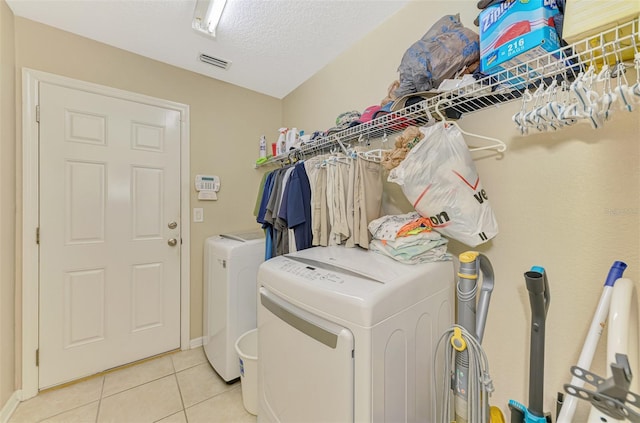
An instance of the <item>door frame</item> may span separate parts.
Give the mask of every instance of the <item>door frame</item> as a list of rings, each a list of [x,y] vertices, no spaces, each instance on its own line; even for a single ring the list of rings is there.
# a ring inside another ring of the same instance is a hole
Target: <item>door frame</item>
[[[182,350],[190,349],[190,185],[190,122],[188,105],[79,80],[23,67],[22,72],[22,214],[22,388],[20,392],[20,401],[36,396],[39,390],[36,354],[39,344],[39,247],[36,243],[36,229],[39,224],[39,157],[38,153],[39,137],[39,125],[36,119],[36,107],[39,103],[39,83],[44,82],[64,87],[178,111],[181,117],[180,201],[181,219],[180,292],[180,346]]]

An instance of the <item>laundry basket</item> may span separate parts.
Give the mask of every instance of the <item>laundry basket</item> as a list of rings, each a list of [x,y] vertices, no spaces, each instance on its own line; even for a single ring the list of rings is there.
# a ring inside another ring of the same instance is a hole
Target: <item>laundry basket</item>
[[[257,396],[258,392],[257,381],[258,372],[257,363],[257,344],[258,340],[257,333],[257,329],[253,329],[240,336],[236,342],[235,347],[237,353],[239,357],[240,374],[243,403],[246,410],[253,415],[257,415]]]

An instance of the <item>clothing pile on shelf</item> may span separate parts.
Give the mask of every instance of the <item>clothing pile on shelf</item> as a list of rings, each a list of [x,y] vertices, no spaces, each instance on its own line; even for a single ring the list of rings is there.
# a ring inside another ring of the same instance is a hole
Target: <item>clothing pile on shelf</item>
[[[368,230],[368,223],[380,216],[383,189],[382,170],[380,163],[368,160],[363,156],[356,155],[349,156],[340,153],[336,154],[317,156],[265,174],[258,195],[254,212],[266,235],[266,248],[265,259],[315,246],[341,245],[368,248],[371,237]]]
[[[387,96],[378,104],[368,106],[362,112],[355,110],[346,111],[338,115],[333,126],[322,132],[317,131],[301,140],[296,146],[311,145],[317,140],[362,124],[366,124],[382,116],[391,114],[397,124],[390,129],[399,130],[418,123],[404,116],[394,114],[398,111],[440,94],[436,89],[444,80],[457,77],[462,74],[474,72],[479,63],[479,43],[478,34],[462,25],[459,14],[444,16],[431,26],[421,39],[413,43],[404,54],[398,69],[400,81],[393,81],[387,91]],[[288,152],[293,144],[288,144],[282,150],[278,150],[278,155]],[[436,122],[427,112],[421,120]]]
[[[476,69],[479,64],[479,39],[478,34],[463,25],[460,20],[459,14],[442,16],[421,38],[409,47],[403,56],[398,70],[399,74],[399,85],[392,94],[397,98],[413,93],[428,91],[439,86],[442,81],[453,77],[462,72],[469,73]]]
[[[373,237],[369,249],[378,253],[386,255],[400,262],[411,264],[424,263],[438,261],[448,261],[453,258],[447,251],[448,240],[433,230],[429,219],[421,217],[416,211],[408,214],[383,216],[370,222],[369,229]]]

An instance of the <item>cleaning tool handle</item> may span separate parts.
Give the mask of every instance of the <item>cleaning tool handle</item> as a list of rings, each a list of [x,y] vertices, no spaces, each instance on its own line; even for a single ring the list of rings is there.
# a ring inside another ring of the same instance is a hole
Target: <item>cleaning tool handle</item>
[[[481,254],[478,256],[480,268],[480,271],[483,275],[481,291],[477,306],[476,327],[476,333],[478,342],[481,343],[482,341],[487,318],[491,294],[494,288],[494,273],[492,265],[488,258]]]
[[[621,261],[615,261],[611,267],[605,281],[605,285],[612,287],[617,279],[621,278],[624,272],[627,267],[627,264]]]
[[[457,293],[457,323],[475,336],[480,344],[482,341],[489,307],[490,299],[494,286],[494,272],[491,263],[487,257],[475,251],[469,251],[462,253],[459,257],[460,265],[458,274]],[[480,274],[482,274],[482,284],[479,297],[476,304],[476,296],[478,288],[478,282]]]
[[[544,300],[544,312],[546,316],[548,310],[550,302],[550,290],[548,284],[548,280],[546,274],[546,272],[544,268],[540,266],[532,266],[530,272],[538,273],[543,276],[543,284],[541,287],[534,283],[533,289],[542,289],[543,296]],[[531,292],[528,286],[527,289]]]
[[[594,355],[607,319],[613,287],[604,284],[603,290],[580,354],[578,360],[577,367],[585,369],[590,369]],[[579,399],[573,396],[565,396],[565,399],[557,419],[557,423],[572,423]],[[573,375],[570,384],[579,388],[584,387],[584,381]]]
[[[529,407],[528,411],[535,416],[544,417],[543,406],[544,374],[545,336],[545,326],[546,316],[550,300],[548,284],[546,277],[546,273],[541,273],[537,271],[529,271],[524,273],[532,314],[531,329],[529,387]]]
[[[478,287],[479,269],[478,260],[479,252],[469,251],[459,255],[460,264],[456,288],[457,302],[457,314],[456,323],[464,328],[473,336],[477,338],[476,317],[476,296]]]
[[[606,363],[616,363],[616,353],[629,354],[630,349],[634,354],[637,344],[629,339],[630,335],[629,329],[634,327],[637,321],[636,313],[631,310],[636,308],[637,297],[636,286],[632,279],[624,278],[619,278],[611,290],[611,297],[607,324],[608,328],[607,345],[607,356]],[[592,405],[587,423],[600,423],[606,420],[612,421],[605,413]],[[612,376],[611,368],[608,366],[606,375],[608,378]]]
[[[598,305],[595,312],[581,352],[576,366],[585,369],[590,369],[595,352],[601,335],[606,323],[609,311],[613,287],[616,280],[622,277],[623,273],[627,266],[624,262],[619,261],[615,261],[609,270]],[[578,397],[570,396],[565,396],[564,402],[557,419],[557,423],[571,423],[573,419],[577,406]],[[574,376],[571,378],[571,385],[581,388],[584,386],[584,381]],[[615,277],[613,281],[610,280]]]

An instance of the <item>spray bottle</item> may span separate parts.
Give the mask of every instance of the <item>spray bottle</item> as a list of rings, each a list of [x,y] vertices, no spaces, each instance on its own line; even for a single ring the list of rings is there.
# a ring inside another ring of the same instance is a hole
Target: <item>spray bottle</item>
[[[267,144],[265,135],[262,135],[260,138],[259,151],[259,157],[262,158],[266,158],[267,154],[266,147]]]
[[[286,137],[286,146],[285,151],[287,152],[293,148],[294,148],[298,138],[298,132],[297,128],[292,128],[287,132]]]
[[[288,128],[280,128],[279,131],[279,136],[276,147],[276,154],[279,155],[284,154],[286,151],[286,134],[288,130]]]

